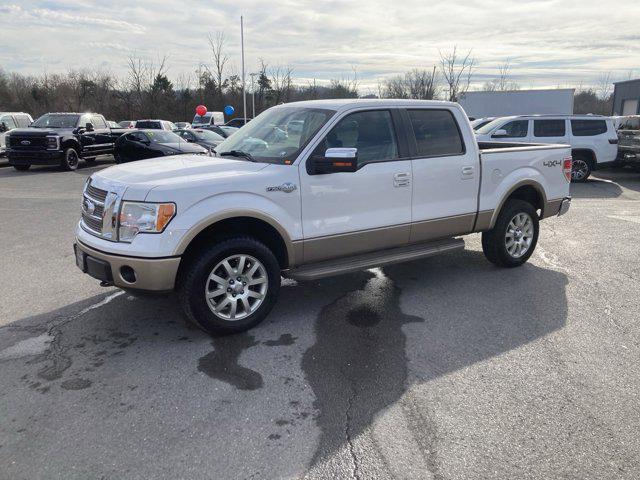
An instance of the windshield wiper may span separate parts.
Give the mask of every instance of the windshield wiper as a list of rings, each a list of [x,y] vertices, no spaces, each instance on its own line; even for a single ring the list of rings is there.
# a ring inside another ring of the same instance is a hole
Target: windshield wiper
[[[246,159],[252,162],[257,162],[257,161],[250,153],[239,150],[232,150],[228,151],[219,153],[220,156],[226,156],[241,157]]]

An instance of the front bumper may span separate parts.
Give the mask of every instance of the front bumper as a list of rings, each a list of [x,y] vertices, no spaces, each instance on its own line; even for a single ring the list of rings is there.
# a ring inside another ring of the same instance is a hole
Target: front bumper
[[[25,150],[24,151],[18,150],[7,150],[7,155],[10,165],[58,165],[63,157],[63,150],[31,150],[33,151]]]
[[[640,163],[640,148],[620,146],[618,153],[618,160],[617,158],[618,163],[629,164],[635,164]]]
[[[74,247],[77,266],[85,273],[103,282],[125,289],[160,292],[173,290],[180,262],[180,257],[150,258],[131,257],[111,254],[94,249],[76,240]]]

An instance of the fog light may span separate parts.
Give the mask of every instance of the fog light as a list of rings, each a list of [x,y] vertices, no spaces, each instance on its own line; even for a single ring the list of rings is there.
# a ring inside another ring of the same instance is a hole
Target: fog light
[[[121,276],[126,282],[131,283],[135,283],[136,281],[136,274],[134,270],[129,266],[125,265],[120,267],[120,272]]]

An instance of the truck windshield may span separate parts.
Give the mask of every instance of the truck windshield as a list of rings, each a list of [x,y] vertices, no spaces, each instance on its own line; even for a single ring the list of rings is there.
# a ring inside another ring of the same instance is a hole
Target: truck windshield
[[[207,113],[203,116],[201,116],[196,114],[194,117],[192,124],[210,124],[211,122],[212,113]]]
[[[74,128],[77,126],[80,115],[50,115],[46,114],[37,119],[30,127],[37,128]]]
[[[255,161],[268,163],[287,164],[293,163],[300,152],[327,121],[335,114],[334,110],[314,108],[279,106],[265,111],[228,138],[215,149],[219,155],[229,154],[229,152],[248,152]]]

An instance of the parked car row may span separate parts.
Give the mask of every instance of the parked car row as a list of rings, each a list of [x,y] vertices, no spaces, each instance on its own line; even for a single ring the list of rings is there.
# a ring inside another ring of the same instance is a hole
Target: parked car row
[[[6,155],[10,164],[17,170],[24,171],[35,165],[59,165],[66,170],[75,170],[82,159],[89,164],[99,155],[112,154],[118,163],[162,156],[185,153],[198,154],[211,154],[216,146],[239,129],[230,125],[205,124],[198,128],[186,122],[174,123],[166,120],[154,119],[127,120],[119,122],[106,120],[103,115],[92,113],[49,113],[41,116],[34,122],[31,116],[23,112],[0,112],[0,155]],[[224,117],[212,115],[212,119],[224,121]]]

